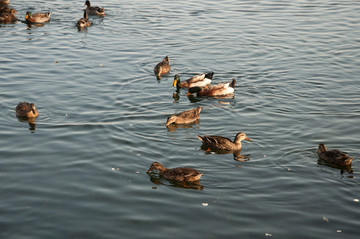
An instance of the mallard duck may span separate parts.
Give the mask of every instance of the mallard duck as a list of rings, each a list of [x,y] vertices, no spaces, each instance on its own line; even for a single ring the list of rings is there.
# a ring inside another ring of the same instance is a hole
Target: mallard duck
[[[239,132],[235,137],[234,141],[228,138],[220,136],[216,136],[206,135],[204,136],[196,135],[203,144],[203,146],[207,147],[213,150],[219,150],[236,151],[240,151],[242,147],[241,141],[244,140],[252,141],[251,139],[247,137],[245,133],[241,132]]]
[[[88,0],[86,0],[85,4],[83,4],[87,6],[86,11],[87,11],[89,15],[96,15],[101,16],[105,15],[105,9],[103,8],[101,8],[97,6],[91,6],[90,1]]]
[[[199,87],[197,86],[189,88],[189,92],[188,93],[189,95],[204,96],[223,96],[232,94],[234,91],[234,89],[236,81],[237,80],[233,79],[232,82],[222,83],[216,85],[212,85],[203,87]]]
[[[17,106],[16,107],[16,115],[20,117],[25,117],[30,118],[37,117],[39,114],[36,108],[34,103],[23,102],[19,102]]]
[[[25,18],[27,22],[34,23],[44,23],[49,21],[50,19],[51,12],[50,11],[45,13],[36,13],[32,14],[29,10],[28,12],[27,10]]]
[[[201,112],[202,108],[203,107],[198,107],[196,108],[182,112],[179,113],[174,115],[169,116],[165,125],[168,126],[173,123],[176,124],[188,124],[193,122],[199,119],[199,113]]]
[[[203,174],[198,171],[194,169],[182,167],[174,168],[166,168],[161,164],[158,162],[153,162],[149,169],[148,171],[147,169],[147,174],[157,173],[153,171],[158,171],[159,176],[164,178],[168,180],[177,181],[186,181],[188,182],[199,181],[200,179]]]
[[[0,14],[0,23],[13,23],[17,21],[17,17],[14,15],[17,13],[15,9],[9,9],[11,10],[7,10],[1,13]]]
[[[167,55],[165,58],[154,67],[154,72],[157,77],[160,78],[162,74],[163,75],[169,73],[171,68],[169,62],[169,58]]]
[[[214,72],[205,72],[207,73],[203,73],[190,78],[185,81],[181,82],[180,79],[180,77],[177,73],[174,77],[173,87],[174,86],[175,88],[175,86],[179,88],[189,88],[198,86],[199,87],[205,86],[209,84],[211,84],[212,78],[214,74]]]
[[[78,28],[82,28],[87,27],[92,25],[90,24],[92,24],[88,18],[88,14],[86,10],[84,10],[84,17],[78,20],[78,22],[76,24]]]
[[[350,157],[345,153],[338,150],[327,150],[324,144],[319,144],[318,149],[318,155],[320,159],[328,163],[335,165],[342,166],[346,166],[350,165],[353,159],[353,158]]]

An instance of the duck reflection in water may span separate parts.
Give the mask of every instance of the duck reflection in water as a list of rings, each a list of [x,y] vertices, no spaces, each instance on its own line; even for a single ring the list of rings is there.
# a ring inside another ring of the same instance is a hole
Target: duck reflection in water
[[[205,154],[233,154],[233,159],[236,161],[240,161],[244,162],[245,161],[249,161],[250,159],[251,154],[242,155],[241,152],[241,150],[234,151],[230,150],[226,150],[212,149],[206,146],[202,145],[201,148],[204,152],[205,150]]]
[[[163,179],[157,176],[150,176],[150,181],[155,184],[158,185],[162,185],[172,187],[182,188],[186,189],[203,190],[204,188],[204,186],[200,184],[200,181],[190,182],[185,182],[171,181]]]

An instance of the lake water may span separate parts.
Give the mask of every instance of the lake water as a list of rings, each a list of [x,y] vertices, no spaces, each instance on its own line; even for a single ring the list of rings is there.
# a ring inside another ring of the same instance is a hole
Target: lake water
[[[0,238],[265,238],[356,238],[360,233],[360,150],[360,1],[307,0],[285,1],[215,1],[139,1],[92,1],[93,5],[105,7],[107,14],[104,18],[90,17],[94,25],[79,33],[75,26],[76,21],[81,18],[84,1],[12,1],[9,5],[17,10],[19,19],[23,20],[28,9],[34,12],[52,10],[51,21],[43,26],[26,25],[23,21],[0,25],[0,121]],[[206,71],[215,71],[213,84],[237,79],[234,96],[229,98],[188,98],[184,89],[174,97],[173,76],[178,73],[184,79]],[[243,143],[242,153],[249,160],[236,162],[232,154],[214,154],[203,151],[196,135],[214,134],[232,138],[241,130],[254,141]],[[192,167],[204,173],[199,185],[191,187],[151,178],[145,172],[155,160],[169,167]],[[351,170],[342,170],[319,164],[316,152],[319,143],[344,151],[354,158]],[[200,122],[187,127],[165,128],[168,115],[197,107],[204,107],[200,115]],[[40,114],[34,123],[21,120],[15,116],[15,107],[19,101],[35,102]],[[153,73],[154,66],[168,54],[173,70],[158,81]]]

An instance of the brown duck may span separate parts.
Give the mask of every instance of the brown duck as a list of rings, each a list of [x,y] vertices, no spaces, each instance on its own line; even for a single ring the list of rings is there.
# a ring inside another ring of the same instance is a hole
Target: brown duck
[[[161,74],[162,75],[169,73],[171,68],[169,62],[169,58],[167,55],[165,58],[154,67],[154,72],[157,77],[157,78],[161,78]]]
[[[199,115],[202,109],[202,107],[198,107],[196,108],[182,112],[179,113],[174,115],[169,116],[165,125],[168,126],[171,124],[188,124],[193,122],[199,119]]]
[[[149,169],[148,171],[147,169],[147,174],[157,173],[153,171],[158,171],[159,176],[172,181],[184,181],[188,182],[199,181],[201,177],[203,174],[198,171],[194,169],[182,167],[174,168],[166,168],[161,164],[158,162],[153,162]]]
[[[83,28],[87,27],[92,25],[91,21],[88,18],[88,13],[85,9],[84,12],[84,17],[78,20],[78,23],[77,21],[76,25],[79,29],[80,31]]]
[[[353,158],[350,157],[345,153],[338,150],[327,150],[324,144],[319,144],[318,149],[318,153],[319,159],[331,164],[341,166],[346,166],[350,165],[353,159]]]
[[[201,96],[224,96],[232,94],[234,91],[234,89],[236,81],[234,78],[231,82],[216,84],[218,85],[212,85],[204,87],[193,87],[189,88],[188,96],[189,95],[194,95],[198,97]]]
[[[37,117],[39,114],[36,108],[34,103],[23,102],[19,102],[17,106],[16,107],[16,115],[19,117],[25,117],[30,118]]]
[[[204,147],[208,147],[212,150],[220,150],[235,151],[239,151],[243,148],[242,147],[241,141],[244,140],[252,141],[251,139],[247,137],[245,133],[241,132],[239,132],[235,137],[234,141],[228,138],[220,136],[216,136],[208,135],[203,136],[197,135],[197,136],[201,142],[202,142]]]
[[[202,87],[211,84],[211,83],[214,73],[214,72],[209,71],[211,72],[206,72],[192,77],[182,82],[180,81],[180,77],[177,73],[174,77],[174,81],[173,84],[174,88],[175,86],[179,88],[186,88],[197,87],[195,86]]]
[[[4,10],[4,11],[0,13],[0,23],[13,23],[17,21],[17,17],[14,15],[17,13],[15,9],[11,9],[9,10]]]
[[[87,11],[89,15],[93,15],[104,16],[105,14],[105,9],[97,6],[91,6],[91,4],[89,0],[86,0],[85,4],[83,4],[87,6],[86,11]]]

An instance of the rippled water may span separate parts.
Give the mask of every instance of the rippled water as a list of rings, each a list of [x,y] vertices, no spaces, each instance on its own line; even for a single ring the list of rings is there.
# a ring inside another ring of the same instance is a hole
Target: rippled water
[[[52,11],[51,22],[42,26],[30,26],[19,20],[16,24],[0,24],[0,90],[1,123],[0,128],[0,238],[185,238],[354,238],[360,234],[360,205],[355,199],[359,199],[360,87],[359,83],[360,67],[360,3],[356,1],[139,1],[92,1],[92,5],[105,6],[108,15],[104,18],[90,17],[94,25],[79,33],[74,24],[82,15],[83,1],[14,1],[9,4],[18,11],[18,19],[24,19],[26,11]],[[226,99],[204,98],[189,100],[184,89],[179,92],[180,98],[174,98],[173,76],[179,73],[184,80],[194,74],[214,70],[214,83],[237,80],[234,96]],[[238,131],[244,131],[254,141],[244,142],[242,153],[251,160],[236,162],[231,154],[213,154],[202,151],[196,135],[215,134],[233,138]],[[145,173],[153,161],[158,161],[169,167],[185,166],[195,168],[204,173],[199,186],[190,188],[151,178]],[[345,151],[355,158],[351,170],[346,171],[318,164],[316,152],[319,143]],[[166,128],[164,124],[169,115],[198,106],[204,107],[198,123],[188,127]],[[35,103],[41,115],[31,124],[15,117],[15,105],[24,100]],[[170,57],[172,72],[158,81],[153,74],[153,67],[166,55]]]

